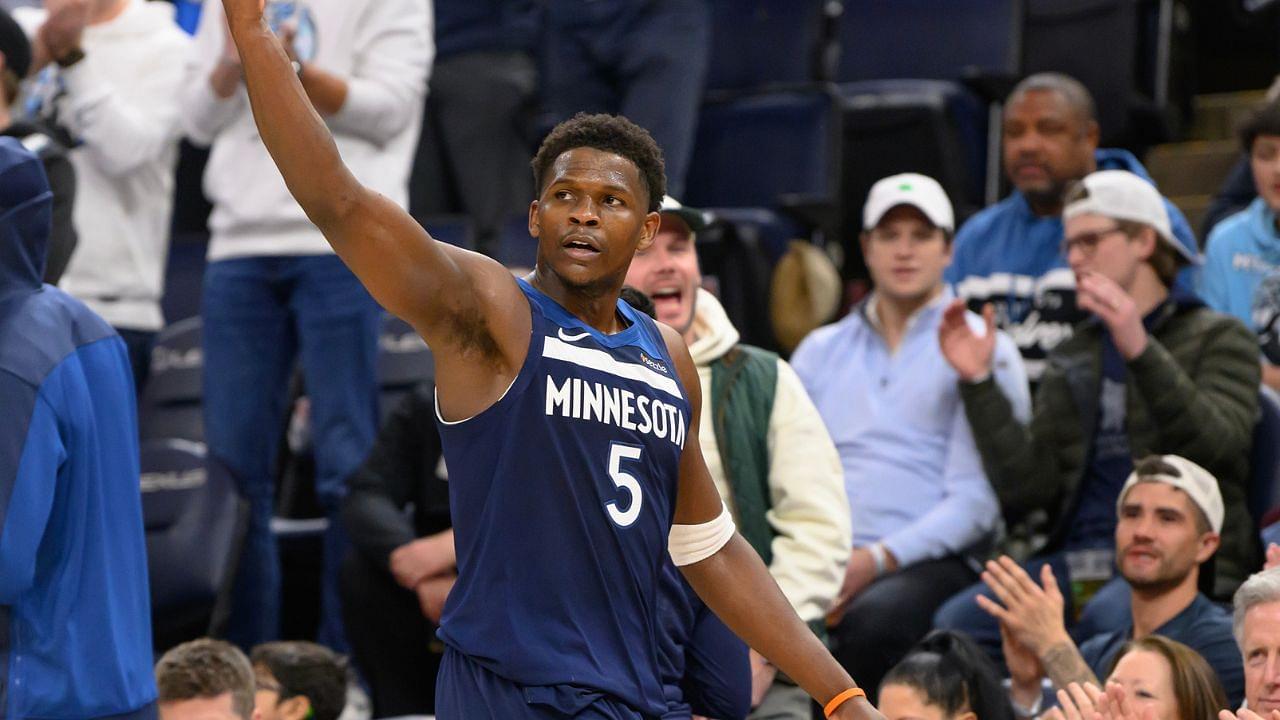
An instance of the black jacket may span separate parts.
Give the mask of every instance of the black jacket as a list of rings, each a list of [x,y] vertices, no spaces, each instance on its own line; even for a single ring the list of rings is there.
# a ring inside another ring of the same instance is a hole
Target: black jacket
[[[389,555],[398,547],[419,538],[449,529],[451,525],[447,483],[435,475],[441,456],[441,445],[435,419],[433,384],[424,383],[407,396],[388,416],[366,460],[347,480],[348,490],[342,510],[347,532],[354,547],[370,561],[389,570]]]

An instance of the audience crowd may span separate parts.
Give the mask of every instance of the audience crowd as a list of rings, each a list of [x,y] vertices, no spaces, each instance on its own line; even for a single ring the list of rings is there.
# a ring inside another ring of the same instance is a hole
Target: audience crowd
[[[468,216],[477,250],[508,262],[502,228],[531,197],[527,158],[543,127],[583,110],[623,113],[648,129],[665,151],[669,190],[655,242],[631,263],[626,300],[683,334],[702,384],[701,449],[726,507],[793,607],[890,720],[1280,720],[1280,546],[1264,547],[1259,530],[1277,518],[1256,497],[1276,469],[1257,466],[1256,427],[1280,381],[1280,100],[1268,99],[1239,129],[1244,158],[1230,180],[1237,211],[1216,216],[1202,241],[1130,152],[1102,147],[1089,90],[1066,74],[1038,73],[1019,82],[1004,100],[1000,144],[1010,195],[964,221],[937,180],[911,171],[880,179],[861,202],[863,231],[857,242],[873,289],[841,318],[808,334],[789,359],[745,343],[700,265],[700,249],[720,219],[680,203],[708,61],[709,17],[701,0],[572,2],[557,0],[269,0],[268,13],[307,95],[355,176],[422,219],[446,213]],[[431,379],[379,413],[378,342],[384,314],[293,199],[258,136],[220,1],[206,0],[193,38],[176,26],[171,5],[145,0],[47,0],[0,12],[0,407],[0,717],[145,717],[153,702],[160,718],[336,719],[366,695],[374,718],[431,714],[442,646],[435,633],[458,570]],[[151,649],[134,400],[147,386],[164,291],[179,140],[210,150],[202,188],[212,207],[202,293],[203,431],[209,457],[229,468],[248,510],[219,635]],[[673,717],[807,720],[813,711],[804,691],[720,624],[669,562],[661,589],[663,686]],[[282,565],[274,522],[290,377],[301,368],[317,502],[324,518],[316,642],[282,640]]]

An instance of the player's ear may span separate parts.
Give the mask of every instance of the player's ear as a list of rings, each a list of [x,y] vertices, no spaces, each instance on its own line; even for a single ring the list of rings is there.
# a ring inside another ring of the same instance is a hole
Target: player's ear
[[[655,211],[647,213],[641,231],[641,235],[637,250],[643,251],[651,247],[653,243],[661,223],[661,214]]]
[[[535,200],[530,203],[528,218],[528,231],[531,236],[535,238],[539,237],[540,233],[540,226],[537,214],[539,206],[539,202]]]

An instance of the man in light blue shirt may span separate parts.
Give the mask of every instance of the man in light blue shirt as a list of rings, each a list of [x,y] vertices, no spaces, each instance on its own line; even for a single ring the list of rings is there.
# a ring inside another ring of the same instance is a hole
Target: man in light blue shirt
[[[791,361],[816,405],[841,455],[853,521],[853,545],[844,584],[828,619],[836,658],[871,691],[883,676],[930,627],[932,614],[950,595],[968,586],[977,576],[966,556],[989,543],[1000,515],[997,501],[984,473],[958,391],[957,376],[941,354],[937,335],[942,313],[954,296],[942,278],[952,256],[954,217],[951,204],[937,182],[922,175],[906,174],[882,179],[871,189],[864,211],[863,251],[876,291],[844,319],[812,333],[796,351]],[[994,375],[1022,418],[1030,417],[1030,401],[1025,370],[1018,349],[1009,337],[997,337]],[[969,314],[974,328],[984,328],[981,317]]]

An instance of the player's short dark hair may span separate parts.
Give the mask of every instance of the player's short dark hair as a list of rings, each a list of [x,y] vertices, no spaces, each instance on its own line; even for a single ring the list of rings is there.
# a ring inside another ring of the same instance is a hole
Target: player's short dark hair
[[[1254,143],[1260,135],[1280,136],[1280,102],[1268,102],[1256,108],[1239,127],[1238,134],[1243,151],[1247,154],[1252,152]]]
[[[301,641],[281,641],[261,644],[253,648],[250,658],[254,667],[265,669],[280,686],[279,695],[281,700],[299,696],[306,697],[310,703],[314,720],[335,720],[341,715],[346,703],[348,668],[344,658],[325,647],[314,643]]]
[[[880,685],[898,684],[913,688],[924,696],[927,704],[942,708],[946,716],[954,716],[967,710],[973,712],[982,720],[1013,720],[1013,715],[995,665],[975,643],[965,635],[951,631],[935,630],[914,646],[903,660],[886,674]]]
[[[549,169],[556,159],[565,152],[577,148],[588,147],[618,155],[631,161],[637,168],[648,195],[648,212],[657,212],[666,192],[664,160],[661,149],[646,130],[624,117],[605,114],[580,113],[557,125],[545,138],[532,161],[535,187],[539,194],[544,189]]]
[[[204,638],[182,643],[166,652],[156,664],[155,671],[158,693],[158,701],[162,703],[187,700],[216,698],[226,693],[231,693],[233,712],[245,720],[251,720],[254,708],[255,679],[250,662],[238,648],[224,641]]]

